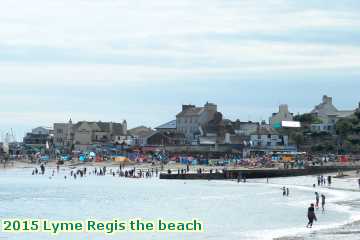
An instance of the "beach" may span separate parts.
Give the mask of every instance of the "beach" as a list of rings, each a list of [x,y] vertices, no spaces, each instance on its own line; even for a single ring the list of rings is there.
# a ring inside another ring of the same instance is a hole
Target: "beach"
[[[248,239],[334,239],[340,236],[344,239],[356,239],[356,229],[360,220],[359,205],[360,194],[356,182],[356,172],[349,172],[347,178],[335,179],[331,187],[317,187],[313,189],[312,184],[316,182],[316,176],[308,176],[270,179],[268,184],[265,179],[252,179],[243,184],[232,181],[188,181],[160,180],[156,177],[139,179],[115,177],[109,174],[103,176],[89,175],[75,179],[69,177],[69,172],[86,166],[89,172],[105,164],[94,164],[61,166],[59,173],[56,173],[56,166],[49,163],[44,176],[31,176],[34,165],[16,163],[19,165],[1,170],[0,185],[2,190],[0,194],[1,214],[3,218],[42,218],[54,220],[80,220],[90,218],[105,220],[138,218],[150,220],[156,219],[189,220],[196,218],[204,222],[205,228],[204,233],[142,233],[123,233],[119,235],[107,236],[107,239],[129,238],[146,239],[163,239],[167,238],[180,239],[231,239],[235,238]],[[312,229],[304,228],[307,222],[306,213],[308,205],[315,201],[314,190],[327,196],[326,212],[323,214],[317,209],[318,220]],[[1,239],[49,239],[48,235],[43,233],[19,234],[0,233]],[[66,239],[70,237],[104,239],[102,234],[71,233],[51,236],[51,239]],[[283,197],[281,189],[284,185],[290,189],[290,197]],[[109,164],[105,165],[109,171],[116,171],[120,166]],[[141,169],[150,169],[151,165],[141,165]]]

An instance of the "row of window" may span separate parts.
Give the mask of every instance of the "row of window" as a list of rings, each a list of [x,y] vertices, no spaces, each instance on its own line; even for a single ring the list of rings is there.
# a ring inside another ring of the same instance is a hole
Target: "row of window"
[[[196,127],[192,127],[188,128],[183,127],[179,128],[179,131],[186,134],[190,134],[197,131],[199,129]]]
[[[281,138],[281,136],[268,134],[267,137],[269,139],[277,140],[277,139]],[[263,139],[263,136],[267,136],[265,135],[257,135],[257,139]]]
[[[330,125],[313,125],[312,128],[313,131],[332,131],[333,129],[334,128]]]
[[[179,124],[183,123],[187,124],[188,123],[198,123],[198,118],[188,117],[190,118],[179,118]]]
[[[274,142],[276,143],[272,142],[255,142],[254,145],[257,146],[282,146],[285,144],[281,142]]]

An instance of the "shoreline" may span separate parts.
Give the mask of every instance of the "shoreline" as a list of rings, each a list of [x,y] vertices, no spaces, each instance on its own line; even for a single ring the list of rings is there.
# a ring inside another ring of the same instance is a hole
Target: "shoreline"
[[[320,236],[325,236],[330,234],[334,234],[337,236],[346,235],[348,236],[360,233],[355,230],[360,228],[360,215],[358,215],[357,219],[350,219],[345,223],[333,224],[337,226],[331,226],[328,228],[311,230],[313,231],[307,233],[306,229],[302,230],[301,233],[297,233],[271,238],[274,240],[292,240],[309,239],[310,237],[315,235],[321,237],[316,239],[324,239]],[[98,163],[92,162],[88,162],[84,163],[71,163],[63,165],[60,165],[61,169],[68,170],[79,167],[100,167],[105,166],[111,168],[118,168],[120,164],[111,162],[102,162]],[[351,207],[355,209],[360,214],[360,195],[358,199],[349,199],[351,200],[343,199],[332,203],[342,206],[347,206],[352,205]],[[29,169],[40,166],[38,164],[22,162],[17,162],[12,166],[7,166],[5,169],[1,167],[0,169],[5,170]],[[345,176],[340,179],[346,180],[350,180],[353,178],[358,178],[360,174],[356,174],[356,171],[348,171],[344,172]],[[154,166],[144,163],[146,164],[129,164],[124,166],[125,168],[129,167],[130,168],[135,166],[136,168],[140,169],[144,168],[159,167],[158,165]],[[324,189],[345,192],[358,192],[358,190],[352,189],[347,189],[339,187],[324,187]],[[51,169],[56,168],[56,162],[50,162],[46,164],[47,168]],[[299,187],[305,187],[310,190],[311,186],[289,184],[288,186]],[[184,165],[169,165],[172,167],[184,167]],[[317,176],[315,175],[306,175],[309,176]],[[274,178],[277,179],[282,179],[280,178]]]
[[[319,240],[326,239],[356,239],[355,237],[360,233],[360,195],[349,199],[338,199],[333,202],[326,203],[333,204],[343,209],[338,212],[349,213],[349,219],[344,222],[336,222],[326,227],[318,229],[312,229],[309,231],[305,231],[308,229],[305,229],[300,233],[289,234],[277,237],[271,238],[274,240],[298,240],[315,239]],[[325,189],[330,190],[341,192],[355,192],[360,193],[360,191],[360,190],[343,188],[335,187],[336,188],[328,187],[324,187]],[[311,189],[311,186],[306,188]],[[326,237],[331,235],[331,238]],[[297,185],[302,187],[304,185]],[[349,238],[344,238],[344,236],[348,237]],[[353,174],[357,174],[354,171]]]
[[[349,220],[345,222],[334,223],[328,227],[317,229],[313,229],[307,232],[304,226],[304,229],[301,233],[290,234],[272,238],[272,240],[298,240],[315,239],[319,240],[325,239],[330,239],[325,236],[332,236],[331,240],[332,239],[344,239],[342,235],[349,237],[349,239],[357,239],[352,237],[358,236],[360,232],[360,206],[356,208],[358,214],[356,219],[352,219],[353,216],[351,214]],[[349,206],[339,203],[333,203],[343,207],[347,207]],[[350,202],[358,202],[360,205],[360,199],[355,199]]]
[[[274,178],[285,177],[310,176],[327,174],[331,175],[335,178],[343,179],[360,178],[360,174],[355,173],[357,169],[360,169],[360,165],[351,165],[345,166],[341,165],[337,166],[336,165],[328,166],[317,166],[306,169],[294,169],[272,168],[258,168],[234,167],[194,165],[190,165],[190,172],[182,174],[177,174],[177,170],[182,169],[186,169],[187,165],[177,163],[164,165],[163,170],[160,172],[161,164],[152,165],[151,163],[121,163],[111,161],[95,162],[74,162],[70,161],[60,165],[60,168],[92,167],[119,167],[120,163],[124,168],[135,167],[140,169],[159,168],[160,179],[196,180],[234,180],[238,179],[239,172],[244,177],[248,179]],[[16,161],[10,161],[4,168],[4,164],[0,164],[0,172],[4,170],[34,168],[39,167],[41,163],[32,163],[25,161],[18,160]],[[43,162],[47,168],[56,168],[57,164],[54,160],[47,162]],[[199,168],[203,169],[204,175],[196,173]],[[227,176],[222,179],[223,174],[219,172],[226,170]],[[216,176],[215,170],[217,170],[221,176],[219,178],[210,176]],[[343,176],[338,176],[334,175],[339,171],[343,172]],[[170,169],[175,173],[168,174],[166,170]]]

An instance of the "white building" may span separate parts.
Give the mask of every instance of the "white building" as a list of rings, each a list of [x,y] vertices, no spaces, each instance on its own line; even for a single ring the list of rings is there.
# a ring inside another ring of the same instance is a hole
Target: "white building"
[[[252,147],[267,148],[269,148],[284,147],[288,146],[289,142],[288,141],[288,136],[286,135],[281,135],[275,131],[267,128],[262,128],[260,127],[256,132],[250,135],[250,139]]]
[[[143,146],[147,145],[147,138],[152,135],[155,131],[148,127],[144,126],[141,126],[128,130],[128,134],[133,138],[133,140],[132,144],[128,144],[131,145]]]

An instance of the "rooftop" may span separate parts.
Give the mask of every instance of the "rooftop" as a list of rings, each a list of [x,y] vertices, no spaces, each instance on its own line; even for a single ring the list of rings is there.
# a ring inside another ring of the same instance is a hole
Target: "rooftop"
[[[173,120],[169,122],[168,122],[157,127],[154,129],[176,129],[177,126],[176,121],[177,120]]]

